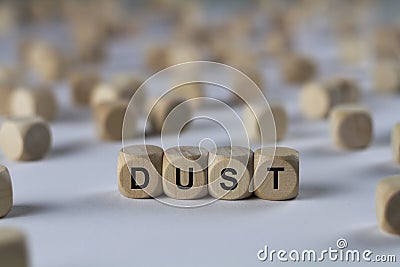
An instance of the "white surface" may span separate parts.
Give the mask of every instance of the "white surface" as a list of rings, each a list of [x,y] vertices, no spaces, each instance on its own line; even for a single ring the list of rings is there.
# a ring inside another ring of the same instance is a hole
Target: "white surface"
[[[74,108],[68,105],[68,89],[64,84],[58,88],[59,98],[64,100],[60,117],[52,126],[54,139],[52,152],[42,161],[21,163],[9,161],[0,156],[2,164],[7,165],[12,175],[15,198],[14,208],[8,217],[0,221],[0,226],[10,225],[22,228],[28,235],[33,267],[112,266],[249,266],[273,265],[268,262],[262,263],[257,260],[256,252],[267,245],[272,249],[313,249],[320,250],[336,246],[337,238],[346,238],[351,249],[369,249],[378,254],[396,254],[400,261],[400,238],[382,233],[376,226],[374,193],[377,182],[381,177],[400,173],[400,167],[393,164],[389,141],[390,128],[398,121],[400,97],[376,96],[369,92],[365,92],[365,102],[373,113],[375,127],[375,141],[369,149],[355,152],[345,152],[334,149],[330,142],[328,121],[308,122],[302,119],[298,111],[297,98],[298,90],[281,87],[273,65],[267,64],[265,70],[268,81],[268,90],[272,98],[284,102],[290,113],[290,127],[287,139],[280,144],[298,149],[301,155],[300,195],[296,200],[284,202],[272,202],[253,198],[241,201],[219,201],[209,206],[193,209],[185,209],[169,207],[154,200],[136,200],[123,198],[117,191],[116,164],[117,154],[122,145],[118,142],[102,142],[97,139],[88,111]],[[337,62],[332,62],[328,47],[325,52],[318,50],[322,77],[336,71]],[[343,73],[358,78],[366,91],[370,87],[365,67],[355,69],[351,68],[339,69]],[[217,131],[211,128],[201,129],[194,127],[192,131],[185,133],[183,137],[187,142],[200,140],[199,137],[208,137]],[[217,135],[217,146],[225,143],[224,138]],[[123,51],[117,42],[112,51]],[[114,60],[124,56],[120,53]]]

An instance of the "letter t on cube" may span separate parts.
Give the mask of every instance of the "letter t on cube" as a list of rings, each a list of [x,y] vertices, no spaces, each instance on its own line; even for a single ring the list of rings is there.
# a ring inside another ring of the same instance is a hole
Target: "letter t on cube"
[[[268,148],[261,148],[254,152],[254,174],[253,178],[255,193],[256,196],[263,199],[272,200],[286,200],[296,198],[299,190],[299,155],[297,151],[291,148],[279,147],[274,148],[270,147]]]

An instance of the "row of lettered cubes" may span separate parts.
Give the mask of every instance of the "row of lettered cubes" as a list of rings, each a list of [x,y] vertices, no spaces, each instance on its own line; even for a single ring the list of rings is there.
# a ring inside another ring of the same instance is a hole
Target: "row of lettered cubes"
[[[248,198],[253,194],[261,199],[272,200],[287,200],[296,198],[299,190],[299,153],[294,149],[283,147],[269,147],[261,148],[253,152],[250,148],[235,146],[218,147],[209,151],[203,148],[192,146],[173,147],[165,150],[157,146],[151,145],[134,145],[123,148],[119,153],[117,173],[119,190],[122,195],[129,198],[154,198],[162,194],[175,199],[197,199],[209,195],[217,199],[232,200],[238,200]]]

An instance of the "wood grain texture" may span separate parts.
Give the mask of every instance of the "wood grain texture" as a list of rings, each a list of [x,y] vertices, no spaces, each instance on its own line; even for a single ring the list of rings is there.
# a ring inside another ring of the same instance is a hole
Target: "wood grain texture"
[[[322,82],[312,82],[307,84],[302,88],[299,99],[300,101],[300,107],[303,114],[306,118],[313,119],[322,119],[327,118],[332,109],[337,105],[346,104],[353,104],[359,102],[361,97],[361,90],[355,81],[347,78],[335,78]]]
[[[400,165],[400,122],[393,127],[391,135],[391,144],[393,155],[395,162],[399,163]]]
[[[2,227],[0,230],[0,260],[1,266],[8,267],[26,267],[30,266],[29,261],[25,235],[24,233],[17,229],[8,227]]]
[[[376,190],[376,212],[378,224],[380,228],[386,232],[394,234],[400,235],[400,176],[393,176],[382,179],[378,184]]]
[[[133,145],[122,149],[121,149],[118,155],[118,164],[117,168],[118,186],[120,193],[127,198],[146,198],[157,197],[163,193],[161,172],[162,174],[163,149],[153,145]]]
[[[253,179],[255,192],[256,196],[262,199],[271,200],[289,200],[297,197],[299,190],[299,152],[293,149],[285,147],[269,147],[267,148],[260,148],[254,152],[254,175]]]
[[[82,106],[86,106],[90,104],[90,98],[92,93],[96,86],[100,81],[100,77],[98,73],[94,71],[90,71],[86,70],[85,71],[79,70],[81,71],[74,72],[70,74],[69,79],[70,87],[72,92],[72,96],[73,102],[77,105]]]
[[[207,186],[208,180],[207,175],[208,177],[207,169],[208,151],[202,148],[191,146],[183,146],[179,147],[173,147],[166,150],[164,154],[163,165],[163,170],[162,174],[163,178],[163,189],[165,194],[170,197],[176,199],[196,199],[204,197],[208,194],[208,190]]]
[[[115,101],[111,102],[105,102],[98,104],[94,107],[94,115],[96,127],[99,137],[104,140],[121,140],[123,136],[122,132],[123,128],[124,117],[127,111],[128,102],[124,101]],[[130,127],[124,127],[124,138],[132,138],[136,133],[136,117],[135,113],[131,110],[129,110],[129,119]]]
[[[208,177],[209,181],[208,188],[209,194],[215,198],[227,200],[237,200],[247,198],[253,194],[249,191],[253,172],[253,152],[248,148],[233,146],[228,146],[226,147],[219,147],[209,152],[208,171]]]
[[[49,152],[51,145],[51,134],[49,126],[44,120],[39,117],[7,117],[0,128],[0,146],[5,156],[13,160],[26,161],[37,160],[42,158]]]
[[[48,88],[44,87],[27,88],[23,87],[19,87],[13,91],[10,97],[10,114],[16,116],[39,116],[48,121],[52,121],[56,118],[58,111],[58,106],[56,98],[52,90]]]
[[[8,170],[5,166],[1,165],[0,166],[0,218],[5,217],[11,210],[13,203],[13,195],[12,184],[10,174]]]
[[[330,118],[331,130],[331,136],[334,144],[340,148],[349,149],[360,149],[368,147],[372,140],[373,136],[373,124],[371,116],[369,111],[365,108],[360,106],[354,105],[342,105],[338,106],[332,110]]]

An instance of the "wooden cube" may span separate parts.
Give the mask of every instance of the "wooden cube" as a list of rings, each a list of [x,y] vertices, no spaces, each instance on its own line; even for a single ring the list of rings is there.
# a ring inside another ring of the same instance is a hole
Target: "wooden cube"
[[[331,128],[331,134],[333,141],[335,145],[341,148],[348,149],[360,149],[368,147],[372,140],[373,134],[373,126],[372,119],[370,113],[367,109],[360,106],[354,105],[342,105],[335,108],[332,110],[330,118]]]
[[[247,133],[249,137],[252,142],[260,142],[262,138],[265,141],[275,141],[273,138],[274,134],[268,129],[263,129],[263,138],[261,135],[260,129],[261,125],[273,127],[275,123],[276,137],[276,141],[282,141],[286,135],[288,126],[288,118],[285,107],[281,104],[276,103],[270,105],[272,116],[269,111],[265,106],[259,105],[254,105],[250,108],[246,108],[244,114],[244,124],[246,128]]]
[[[103,27],[99,27],[97,18],[93,19],[93,17],[82,17],[82,16],[72,21],[72,34],[74,45],[75,51],[77,55],[79,61],[84,62],[96,62],[100,61],[104,59],[106,53],[105,48],[106,34]]]
[[[0,128],[0,146],[4,155],[8,158],[15,160],[28,161],[41,159],[47,154],[51,146],[51,134],[49,126],[41,117],[7,117]]]
[[[233,146],[228,146],[224,147],[219,147],[209,152],[208,173],[208,178],[209,182],[208,187],[209,194],[215,198],[227,200],[237,200],[246,198],[252,195],[250,188],[253,172],[253,152],[248,148]]]
[[[35,73],[39,75],[39,77],[45,81],[50,81],[50,82],[58,80],[63,77],[64,73],[65,73],[66,63],[64,58],[60,51],[54,46],[48,43],[38,41],[33,43],[29,46],[28,59],[30,66]]]
[[[128,102],[120,100],[122,101],[105,102],[98,104],[94,106],[94,118],[99,137],[104,140],[120,140],[124,137],[125,138],[131,138],[135,136],[136,132],[136,115],[131,109],[127,109],[128,107]],[[127,111],[129,113],[129,122],[127,121],[125,122],[130,124],[126,125],[123,129],[124,117]]]
[[[2,227],[0,230],[0,261],[2,266],[6,267],[25,267],[29,266],[28,251],[27,252],[26,239],[24,233],[17,229],[13,228],[6,227]]]
[[[0,115],[8,115],[9,113],[9,107],[10,97],[12,90],[14,87],[15,82],[18,78],[16,74],[13,70],[9,68],[4,66],[0,66]]]
[[[179,147],[173,147],[166,150],[164,154],[163,163],[163,170],[162,174],[163,178],[163,189],[165,194],[170,197],[176,199],[196,199],[204,197],[208,194],[207,185],[207,167],[208,151],[202,148],[189,146],[183,146]]]
[[[161,45],[157,46],[149,47],[146,52],[146,65],[148,70],[153,72],[157,72],[169,66],[168,57],[168,47],[165,45]]]
[[[191,100],[190,104],[193,108],[197,108],[201,106],[201,102],[200,99],[196,99],[205,96],[204,90],[203,89],[204,85],[201,83],[191,83],[189,84],[185,84],[175,88],[171,91],[169,97],[174,96],[178,98],[182,98],[185,100]]]
[[[376,211],[378,224],[383,231],[390,233],[400,235],[400,176],[392,176],[382,179],[378,184],[376,190]]]
[[[187,104],[181,104],[186,100],[180,97],[167,95],[159,99],[153,99],[147,103],[150,111],[148,118],[153,132],[158,133],[176,133],[180,132],[182,128],[191,118],[193,112],[193,108]]]
[[[260,148],[254,152],[254,174],[253,178],[255,193],[256,196],[262,199],[271,200],[289,200],[297,197],[299,189],[299,152],[293,149],[284,147],[269,147],[267,148]]]
[[[11,115],[20,116],[39,116],[48,121],[54,120],[57,116],[58,108],[56,98],[52,90],[44,87],[29,88],[21,87],[13,91],[10,97],[10,111]]]
[[[92,106],[105,102],[116,101],[124,101],[129,102],[136,91],[139,88],[141,80],[136,80],[132,81],[126,80],[122,80],[122,78],[118,78],[115,83],[101,83],[96,86],[92,93],[90,102]],[[143,98],[143,102],[145,101]]]
[[[239,95],[232,95],[233,104],[250,104],[255,103],[259,100],[253,90],[247,90],[243,88],[248,88],[249,83],[245,78],[241,76],[235,75],[233,78],[233,85],[232,89]],[[256,66],[252,67],[245,67],[243,70],[245,75],[247,75],[249,79],[256,84],[262,96],[265,94],[265,84],[263,74]],[[245,103],[245,99],[251,103]]]
[[[308,57],[301,55],[291,55],[286,58],[283,62],[282,71],[282,75],[285,81],[290,84],[299,84],[304,83],[311,80],[316,74],[317,69],[316,65],[312,59]]]
[[[393,127],[393,128],[391,136],[391,143],[394,159],[397,163],[400,163],[400,122]]]
[[[117,89],[119,93],[116,94],[117,98],[124,99],[130,101],[134,95],[136,100],[135,102],[137,106],[136,108],[138,112],[142,112],[145,106],[146,101],[146,97],[145,90],[141,89],[140,93],[136,93],[140,87],[145,81],[144,77],[143,77],[138,74],[134,74],[122,73],[115,76],[113,80],[113,84]]]
[[[2,83],[0,80],[0,115],[7,115],[9,114],[9,110],[10,96],[12,92],[12,87],[8,84]]]
[[[167,62],[168,66],[172,66],[177,64],[201,60],[201,56],[196,46],[190,43],[186,42],[176,42],[171,44],[168,48],[167,53]]]
[[[131,145],[133,146],[126,147],[120,150],[118,157],[118,164],[117,173],[119,190],[122,195],[128,198],[146,198],[157,197],[163,193],[162,183],[162,179],[161,175],[162,171],[163,149],[153,145]]]
[[[400,48],[400,44],[398,40],[399,30],[398,28],[392,25],[385,25],[385,27],[379,28],[375,31],[373,38],[373,43],[375,55],[379,58],[392,59],[398,57],[398,52]]]
[[[348,36],[344,36],[340,38],[339,43],[340,55],[341,59],[344,63],[351,64],[357,63],[364,59],[368,56],[368,49],[366,40],[365,40],[359,36],[353,33],[352,35]]]
[[[345,78],[334,78],[321,83],[313,82],[306,84],[302,89],[300,95],[300,107],[304,116],[310,119],[321,119],[326,118],[334,107],[341,104],[351,104],[359,102],[361,94],[361,90],[355,81]]]
[[[400,76],[399,78],[400,68],[398,62],[392,59],[390,60],[381,60],[377,62],[374,67],[374,88],[377,92],[388,93],[396,93],[400,92]]]
[[[13,203],[13,195],[11,178],[8,170],[5,166],[1,165],[0,166],[0,218],[5,217],[10,211],[12,207]]]
[[[96,86],[100,81],[100,77],[97,72],[89,71],[78,71],[71,74],[69,78],[70,85],[72,93],[73,102],[77,105],[85,106],[89,104],[91,95]]]

